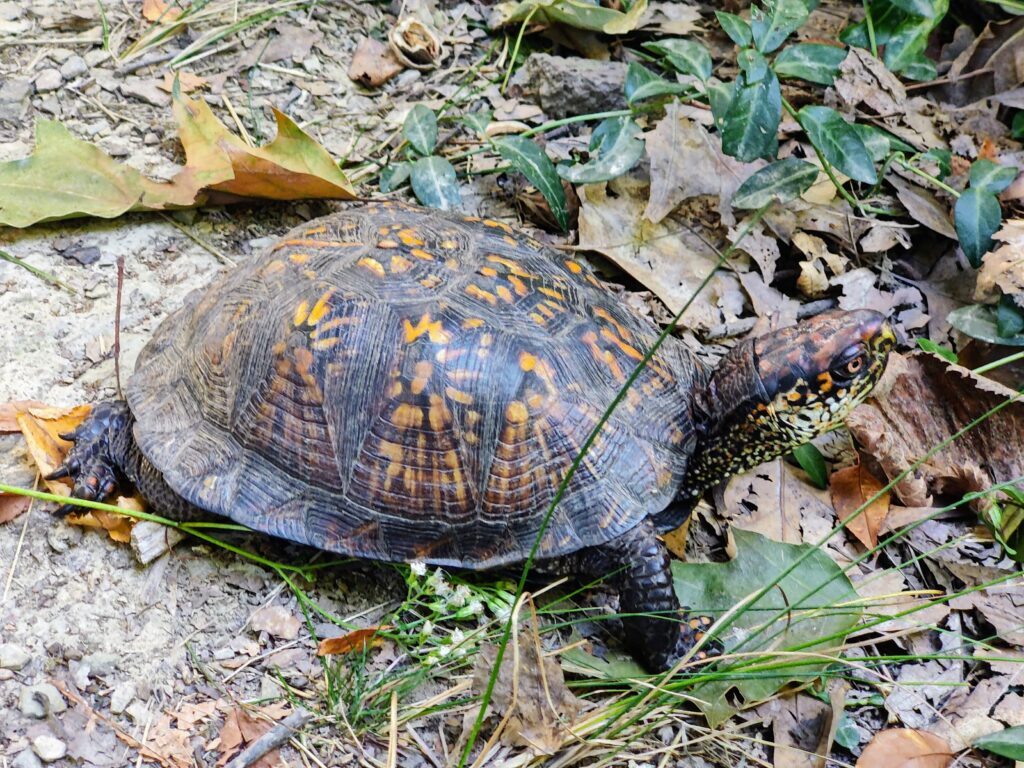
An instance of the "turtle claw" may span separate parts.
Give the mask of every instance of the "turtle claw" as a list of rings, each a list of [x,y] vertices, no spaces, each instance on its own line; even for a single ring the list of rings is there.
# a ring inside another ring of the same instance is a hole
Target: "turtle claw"
[[[61,466],[47,476],[47,480],[70,478],[73,482],[72,498],[93,501],[104,501],[116,494],[119,485],[116,465],[110,456],[111,442],[111,430],[118,428],[118,419],[124,411],[108,404],[102,404],[95,408],[93,414],[75,430],[59,435],[63,439],[74,443]],[[82,507],[66,503],[57,510],[57,514],[64,516],[71,513],[81,511]]]

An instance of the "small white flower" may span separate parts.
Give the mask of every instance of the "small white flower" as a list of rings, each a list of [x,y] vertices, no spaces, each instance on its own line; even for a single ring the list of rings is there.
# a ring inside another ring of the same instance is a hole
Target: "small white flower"
[[[484,606],[482,602],[478,600],[472,600],[468,606],[469,612],[473,615],[480,616],[484,611]]]
[[[451,633],[450,638],[450,642],[453,647],[459,645],[464,642],[465,638],[464,634],[461,629],[455,628]]]
[[[414,561],[408,564],[411,571],[414,575],[418,577],[422,577],[426,575],[426,563],[422,561]]]
[[[421,637],[428,637],[432,635],[434,630],[434,624],[430,620],[426,620],[421,627],[420,631]]]
[[[455,608],[460,608],[466,604],[471,596],[471,592],[467,586],[463,584],[459,584],[455,589],[448,601],[449,606]]]
[[[444,572],[438,567],[430,577],[428,582],[435,594],[442,596],[448,595],[452,590],[450,583],[446,580]]]

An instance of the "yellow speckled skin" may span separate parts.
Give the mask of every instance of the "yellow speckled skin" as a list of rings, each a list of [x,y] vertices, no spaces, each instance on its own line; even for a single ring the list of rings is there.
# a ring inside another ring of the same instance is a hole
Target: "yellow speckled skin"
[[[449,215],[395,203],[372,203],[308,223],[202,293],[164,322],[142,354],[127,391],[137,443],[173,489],[192,504],[265,532],[342,554],[394,561],[418,560],[482,569],[524,559],[557,488],[590,431],[658,332],[605,291],[585,266],[499,223]],[[609,541],[666,507],[680,490],[694,442],[692,391],[703,387],[708,376],[678,342],[669,337],[605,427],[578,470],[543,539],[539,554],[547,558]]]

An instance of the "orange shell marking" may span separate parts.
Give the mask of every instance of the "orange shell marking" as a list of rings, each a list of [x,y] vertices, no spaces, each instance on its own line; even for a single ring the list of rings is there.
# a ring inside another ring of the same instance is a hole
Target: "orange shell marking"
[[[412,343],[425,334],[426,334],[431,342],[444,344],[450,342],[450,335],[443,328],[440,320],[432,321],[429,314],[424,313],[421,318],[415,326],[408,318],[403,321],[404,333],[406,343]]]

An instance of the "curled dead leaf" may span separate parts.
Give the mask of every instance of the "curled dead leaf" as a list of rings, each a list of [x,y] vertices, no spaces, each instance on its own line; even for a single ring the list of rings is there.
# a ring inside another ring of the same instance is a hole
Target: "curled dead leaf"
[[[429,70],[437,66],[443,55],[443,46],[439,36],[432,26],[420,19],[413,16],[407,16],[399,21],[389,34],[389,42],[396,59],[407,67],[423,70]]]
[[[1021,295],[1024,303],[1024,218],[1010,219],[993,237],[1005,244],[983,255],[982,265],[978,272],[974,299],[986,302],[997,301],[1000,295]]]
[[[18,517],[28,509],[32,501],[30,497],[13,494],[6,494],[0,493],[0,524],[6,523]]]
[[[62,439],[59,434],[73,431],[87,416],[91,409],[90,405],[80,405],[68,409],[56,408],[46,406],[31,408],[17,415],[17,422],[29,448],[30,453],[40,472],[44,477],[59,468],[71,443]],[[70,494],[70,483],[65,480],[45,480],[45,484],[48,491],[53,494],[65,496]]]
[[[914,729],[887,729],[876,734],[856,763],[857,768],[945,768],[951,764],[953,755],[947,742],[931,733]]]
[[[1011,481],[1024,474],[1024,457],[1018,447],[1024,443],[1024,405],[1018,393],[931,354],[920,352],[907,355],[892,354],[886,373],[872,397],[849,416],[846,424],[865,452],[874,457],[890,481],[905,471],[910,472],[893,487],[896,495],[907,507],[930,507],[933,495],[984,491],[995,483]],[[927,453],[1001,403],[1003,407],[911,470],[912,466]],[[976,508],[983,509],[983,500],[976,500]]]
[[[343,655],[355,652],[364,652],[370,649],[378,647],[383,644],[384,640],[380,633],[391,629],[393,625],[379,625],[379,626],[357,629],[339,637],[327,638],[320,641],[317,652],[317,656]]]
[[[188,93],[207,86],[209,81],[205,78],[188,72],[177,71],[175,72],[167,72],[162,80],[157,87],[169,93],[173,92],[176,79],[181,93]]]
[[[879,532],[883,525],[888,514],[890,503],[890,494],[888,490],[878,495],[885,486],[861,464],[841,469],[833,473],[830,484],[833,504],[840,519],[844,522],[848,521],[847,529],[866,547],[870,549],[877,545]]]
[[[403,66],[397,59],[388,45],[369,37],[363,37],[358,44],[348,70],[348,78],[366,87],[375,88],[381,86],[403,70]]]

